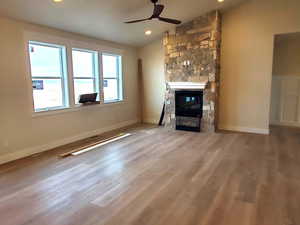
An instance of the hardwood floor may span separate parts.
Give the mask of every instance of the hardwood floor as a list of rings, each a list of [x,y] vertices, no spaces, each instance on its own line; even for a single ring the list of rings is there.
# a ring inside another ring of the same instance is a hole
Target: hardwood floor
[[[178,131],[168,131],[164,129],[144,126],[132,130],[134,135],[96,150],[76,157],[60,158],[56,156],[84,143],[90,142],[92,139],[66,146],[38,155],[0,166],[0,225],[226,225],[300,225],[300,129],[272,127],[270,136],[224,132],[224,133],[209,134]]]

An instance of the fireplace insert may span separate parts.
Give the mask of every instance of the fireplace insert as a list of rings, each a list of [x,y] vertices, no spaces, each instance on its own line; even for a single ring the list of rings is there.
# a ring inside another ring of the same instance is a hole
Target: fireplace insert
[[[200,132],[201,122],[202,117],[203,113],[203,91],[176,91],[175,94],[175,103],[176,125],[176,129],[179,130],[196,131]]]

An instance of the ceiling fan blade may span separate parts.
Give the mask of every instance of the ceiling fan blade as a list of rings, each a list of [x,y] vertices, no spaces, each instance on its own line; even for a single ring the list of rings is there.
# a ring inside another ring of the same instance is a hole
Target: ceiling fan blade
[[[154,9],[153,13],[152,18],[158,18],[160,16],[164,9],[164,5],[156,4],[158,5],[154,5]]]
[[[124,22],[128,24],[132,23],[136,23],[148,20],[150,20],[150,18],[146,18],[148,19],[143,19],[130,21]]]
[[[169,23],[176,24],[181,24],[181,21],[173,19],[166,18],[162,17],[158,17],[159,20],[162,21]]]

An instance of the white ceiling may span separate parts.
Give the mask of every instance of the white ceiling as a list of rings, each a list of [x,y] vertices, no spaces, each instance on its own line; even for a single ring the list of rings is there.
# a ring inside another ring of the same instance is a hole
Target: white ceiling
[[[64,30],[78,33],[102,39],[135,46],[141,46],[159,37],[165,31],[173,27],[172,25],[155,20],[134,24],[125,24],[122,22],[132,19],[138,19],[148,17],[152,14],[153,8],[153,4],[148,0],[65,0],[61,3],[55,3],[51,0],[1,0],[0,9],[0,14],[13,18]],[[217,0],[161,0],[160,3],[165,5],[165,9],[162,16],[181,20],[185,22],[206,12],[216,9],[220,9],[225,10],[245,0],[226,0],[222,3],[218,3]],[[145,36],[144,31],[148,29],[153,31],[152,36]]]

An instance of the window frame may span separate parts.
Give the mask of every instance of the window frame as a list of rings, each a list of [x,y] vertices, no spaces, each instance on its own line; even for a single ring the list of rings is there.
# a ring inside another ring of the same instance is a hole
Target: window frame
[[[80,105],[80,103],[76,103],[75,88],[75,80],[77,79],[88,80],[93,79],[93,83],[94,91],[98,93],[97,100],[100,101],[101,99],[100,94],[101,96],[100,80],[101,80],[100,76],[100,72],[99,67],[100,67],[99,62],[99,54],[102,54],[97,51],[91,49],[87,49],[72,47],[71,52],[72,53],[70,57],[71,57],[72,61],[72,77],[74,101],[73,102],[76,106]],[[91,53],[93,54],[93,77],[75,77],[74,68],[73,55],[73,51],[78,51],[82,52]]]
[[[110,103],[123,101],[124,93],[123,77],[122,66],[122,55],[108,52],[102,52],[101,56],[102,64],[102,75],[103,89],[102,87],[103,93],[103,99],[104,103]],[[104,66],[103,61],[103,57],[104,55],[117,57],[117,71],[116,78],[110,77],[105,77],[103,70]],[[105,100],[104,85],[104,80],[117,80],[117,92],[118,98],[116,99],[109,100]]]
[[[67,66],[67,57],[66,50],[67,52],[66,46],[62,45],[55,44],[37,41],[33,41],[29,40],[27,45],[28,51],[29,62],[29,66],[31,81],[32,96],[33,104],[33,108],[34,112],[42,112],[54,110],[64,109],[69,108],[69,104],[68,85],[68,80],[67,75],[68,77]],[[58,48],[60,52],[60,66],[61,72],[60,70],[61,75],[60,77],[54,76],[33,76],[32,73],[32,68],[30,54],[30,45],[33,45],[47,47]],[[62,101],[62,106],[58,106],[41,108],[36,108],[34,102],[34,90],[32,86],[32,81],[36,79],[47,80],[59,80],[61,81]]]
[[[84,41],[80,41],[59,36],[32,31],[28,30],[24,30],[23,34],[24,40],[24,47],[23,49],[25,54],[26,80],[27,81],[30,94],[28,94],[28,101],[30,104],[31,113],[32,117],[37,117],[84,110],[84,111],[103,107],[107,107],[119,104],[124,104],[127,102],[124,94],[125,92],[125,88],[123,80],[122,62],[124,50],[116,48],[100,45],[96,42]],[[30,42],[44,43],[47,46],[65,46],[64,51],[65,57],[64,62],[65,80],[64,84],[65,86],[63,94],[66,96],[67,106],[61,107],[51,107],[41,111],[36,111],[34,105],[34,99],[32,83],[32,78],[29,45]],[[87,50],[98,52],[97,62],[98,72],[97,76],[98,82],[96,82],[99,87],[99,104],[84,106],[75,103],[73,74],[72,49]],[[108,54],[120,56],[121,60],[120,71],[120,80],[118,89],[120,98],[119,100],[111,101],[104,101],[104,96],[102,58],[102,54]]]

